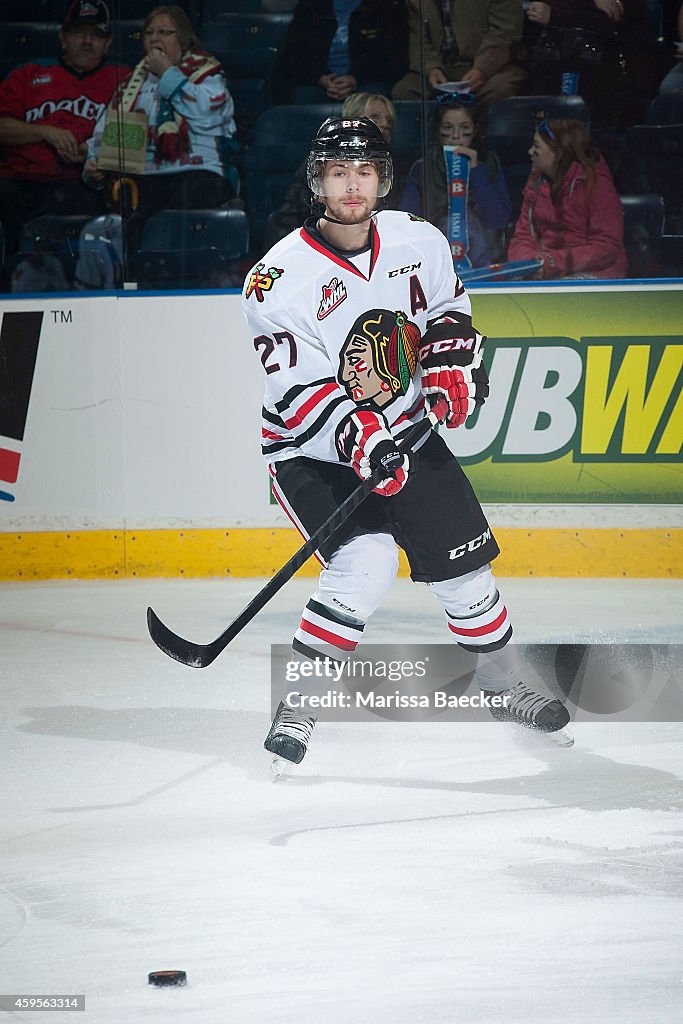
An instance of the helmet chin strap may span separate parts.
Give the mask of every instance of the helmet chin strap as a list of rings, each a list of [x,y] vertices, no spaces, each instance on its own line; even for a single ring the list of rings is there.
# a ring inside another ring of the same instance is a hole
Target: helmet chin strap
[[[328,222],[342,226],[347,226],[351,227],[365,222],[366,221],[371,219],[375,211],[372,211],[370,214],[358,221],[353,224],[349,224],[338,220],[329,216],[325,213],[321,214],[319,218]]]

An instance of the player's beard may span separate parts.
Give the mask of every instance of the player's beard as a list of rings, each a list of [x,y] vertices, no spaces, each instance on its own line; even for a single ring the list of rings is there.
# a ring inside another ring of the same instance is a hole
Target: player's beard
[[[359,195],[353,205],[348,205],[348,197],[325,199],[325,214],[333,221],[345,225],[354,226],[370,219],[377,202]]]

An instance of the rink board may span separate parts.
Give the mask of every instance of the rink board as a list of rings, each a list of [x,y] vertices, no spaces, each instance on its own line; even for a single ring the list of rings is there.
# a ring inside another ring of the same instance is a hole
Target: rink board
[[[0,579],[117,576],[260,576],[274,572],[300,543],[272,499],[259,449],[262,377],[235,293],[128,295],[19,297],[1,301],[2,331],[0,345],[7,370],[0,382]],[[683,498],[680,452],[683,433],[682,365],[683,286],[679,283],[635,286],[631,284],[588,287],[512,287],[473,291],[474,321],[488,333],[487,356],[493,396],[465,428],[443,434],[464,465],[483,504],[515,510],[515,519],[490,517],[503,549],[497,572],[508,575],[607,576],[682,576],[681,529],[675,513]]]
[[[127,577],[257,577],[274,575],[302,544],[302,538],[293,529],[260,529],[222,530],[79,531],[64,533],[29,532],[20,534],[0,533],[0,580]],[[677,578],[683,576],[683,529],[541,529],[501,528],[494,531],[503,553],[496,561],[496,573],[501,576],[524,577],[572,577]],[[297,575],[316,576],[321,569],[317,559],[311,558]],[[401,551],[399,575],[409,576],[407,561]]]

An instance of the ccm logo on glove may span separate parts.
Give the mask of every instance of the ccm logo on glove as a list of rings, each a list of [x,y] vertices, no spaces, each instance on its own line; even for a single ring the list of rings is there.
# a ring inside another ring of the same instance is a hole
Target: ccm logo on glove
[[[436,341],[422,345],[419,350],[420,362],[434,355],[457,350],[466,350],[470,352],[474,351],[476,343],[476,338],[451,338]]]
[[[489,393],[488,375],[482,361],[483,347],[486,339],[473,328],[465,327],[469,333],[469,337],[452,337],[453,326],[442,321],[429,327],[419,351],[419,358],[422,370],[421,388],[424,394],[431,399],[445,397],[449,406],[449,412],[446,418],[446,427],[453,428],[462,425],[475,408],[483,404]],[[459,329],[464,334],[462,324]]]
[[[401,490],[407,482],[410,469],[410,455],[400,452],[383,415],[374,411],[364,409],[350,414],[341,423],[337,429],[336,442],[338,450],[343,461],[350,462],[354,470],[361,479],[366,480],[379,468],[386,473],[386,477],[378,482],[373,491],[385,497],[389,497]]]

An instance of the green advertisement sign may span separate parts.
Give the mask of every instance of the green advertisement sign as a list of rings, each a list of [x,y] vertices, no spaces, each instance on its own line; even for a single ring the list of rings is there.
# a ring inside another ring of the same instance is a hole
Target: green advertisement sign
[[[488,336],[485,359],[491,382],[491,398],[462,428],[443,431],[444,438],[465,467],[481,501],[489,503],[683,503],[683,466],[680,459],[683,442],[683,289],[614,290],[507,292],[471,295],[476,328]]]

